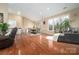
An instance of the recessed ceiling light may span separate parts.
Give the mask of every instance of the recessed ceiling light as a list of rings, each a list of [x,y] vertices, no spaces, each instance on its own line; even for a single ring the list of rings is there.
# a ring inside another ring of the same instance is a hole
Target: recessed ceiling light
[[[21,12],[19,11],[18,10],[17,15],[21,15]]]
[[[47,10],[50,10],[50,8],[47,8]]]
[[[40,10],[40,15],[42,15],[42,12]]]

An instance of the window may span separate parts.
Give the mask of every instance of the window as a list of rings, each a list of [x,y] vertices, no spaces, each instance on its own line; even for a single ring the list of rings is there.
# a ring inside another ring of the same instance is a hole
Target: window
[[[70,21],[69,20],[69,16],[68,15],[66,16],[62,16],[54,18],[48,20],[49,31],[52,30],[56,30],[56,28],[58,28],[60,27],[58,26],[66,20]]]
[[[50,31],[54,29],[53,28],[54,24],[53,19],[49,19],[51,20],[48,20],[48,24],[49,28]]]
[[[63,21],[68,20],[69,20],[69,16],[63,16],[55,18],[54,19],[55,24],[54,25],[58,24],[57,23],[61,24]]]
[[[10,20],[8,21],[9,27],[9,28],[13,28],[16,27],[16,20]]]

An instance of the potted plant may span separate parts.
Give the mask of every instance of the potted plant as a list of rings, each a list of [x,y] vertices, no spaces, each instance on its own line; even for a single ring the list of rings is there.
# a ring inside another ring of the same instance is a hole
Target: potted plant
[[[0,23],[0,30],[3,36],[4,34],[5,36],[6,31],[8,30],[8,26],[10,26],[6,23]]]
[[[65,19],[63,23],[64,27],[64,31],[68,31],[68,30],[70,27],[69,19],[65,18]]]
[[[58,30],[58,32],[63,32],[63,31],[68,29],[70,26],[69,20],[65,18],[65,20],[59,24],[58,22],[55,26],[55,30]]]

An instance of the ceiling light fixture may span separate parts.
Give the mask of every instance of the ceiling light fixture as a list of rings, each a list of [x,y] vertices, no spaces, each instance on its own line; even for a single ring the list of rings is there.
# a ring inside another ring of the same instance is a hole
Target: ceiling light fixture
[[[47,8],[47,10],[50,10],[50,8]]]
[[[19,11],[18,10],[17,15],[21,15],[21,12]]]
[[[40,10],[40,15],[42,15],[42,12]]]

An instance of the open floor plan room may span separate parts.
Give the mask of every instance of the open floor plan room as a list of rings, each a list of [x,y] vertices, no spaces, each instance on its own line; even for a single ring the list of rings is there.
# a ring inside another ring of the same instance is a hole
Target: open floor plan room
[[[0,3],[0,55],[79,55],[79,3]]]

